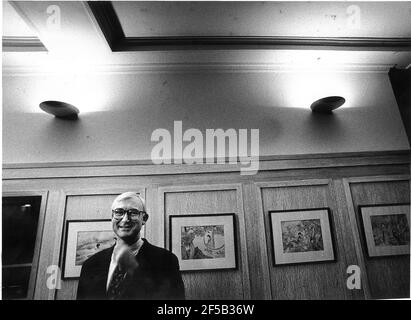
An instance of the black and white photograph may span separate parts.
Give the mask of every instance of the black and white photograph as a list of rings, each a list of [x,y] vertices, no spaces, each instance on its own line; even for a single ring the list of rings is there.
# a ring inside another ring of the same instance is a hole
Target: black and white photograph
[[[170,216],[170,247],[180,260],[180,269],[186,271],[186,270],[225,269],[236,268],[235,251],[235,243],[234,214],[214,214],[210,215],[200,214],[198,215],[174,215]]]
[[[397,205],[385,205],[363,206],[360,207],[369,257],[374,257],[392,255],[410,255],[410,204],[399,204]]]
[[[306,220],[282,221],[281,224],[281,228],[283,248],[283,252],[287,253],[290,252],[298,252],[319,251],[324,250],[323,239],[321,227],[321,219],[310,219]]]
[[[310,209],[290,211],[271,211],[270,214],[273,242],[275,264],[286,264],[311,262],[332,261],[335,259],[333,248],[333,242],[330,221],[330,212],[329,208],[324,208],[320,209]]]
[[[181,227],[181,256],[182,260],[209,258],[225,258],[225,248],[224,225],[210,225],[208,226],[187,226]]]
[[[411,1],[304,1],[130,0],[92,1],[2,0],[1,5],[2,27],[1,99],[2,103],[2,189],[1,300],[55,300],[135,300],[137,309],[153,313],[142,318],[193,318],[200,314],[199,304],[208,306],[229,301],[251,307],[256,300],[254,311],[248,310],[250,317],[260,312],[256,301],[264,301],[273,316],[278,314],[274,301],[410,299],[411,20]],[[287,312],[306,309],[287,307]]]
[[[65,278],[79,278],[82,264],[89,258],[101,250],[111,247],[115,244],[115,235],[112,229],[110,220],[95,220],[85,221],[68,220],[66,226],[66,238],[64,260],[65,261],[63,274]]]

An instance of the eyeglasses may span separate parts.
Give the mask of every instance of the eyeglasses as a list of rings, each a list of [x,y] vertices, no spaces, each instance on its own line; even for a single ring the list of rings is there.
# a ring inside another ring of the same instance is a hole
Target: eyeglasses
[[[119,220],[123,219],[124,215],[127,214],[131,220],[138,220],[140,217],[141,216],[145,214],[145,212],[144,211],[140,211],[136,209],[130,209],[126,210],[121,208],[116,209],[112,210],[113,218],[117,220]]]

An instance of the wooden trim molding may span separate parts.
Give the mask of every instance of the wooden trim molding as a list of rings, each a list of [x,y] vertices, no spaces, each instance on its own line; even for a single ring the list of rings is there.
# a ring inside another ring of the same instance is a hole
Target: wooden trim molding
[[[411,150],[397,150],[393,151],[378,151],[356,152],[325,153],[309,154],[295,154],[283,155],[261,156],[257,160],[261,162],[295,160],[317,160],[321,161],[321,159],[346,159],[350,158],[365,159],[378,157],[380,159],[385,159],[389,161],[394,158],[404,157],[409,162],[411,155]],[[113,160],[111,161],[90,161],[68,162],[53,162],[31,163],[3,163],[3,169],[19,169],[60,167],[89,167],[93,166],[97,167],[118,166],[148,165],[152,165],[152,160]],[[206,159],[192,159],[194,162],[201,160],[205,165]],[[227,158],[223,161],[227,164],[223,164],[225,167],[230,160]],[[214,160],[215,164],[217,162],[215,158]]]
[[[241,167],[241,163],[231,164],[227,161],[223,164],[195,164],[191,165],[183,164],[172,164],[156,165],[149,161],[103,161],[101,162],[46,163],[34,164],[3,164],[3,180],[28,179],[95,177],[136,176],[159,175],[195,174],[208,173],[223,173],[236,172],[240,173]],[[337,154],[298,155],[286,156],[260,157],[259,161],[259,166],[258,171],[328,168],[345,167],[374,166],[389,165],[410,165],[410,152],[406,149],[405,151],[383,152],[372,152]]]
[[[26,52],[43,51],[47,51],[46,47],[45,47],[38,37],[19,37],[3,36],[2,39],[3,52]]]
[[[374,176],[354,177],[347,178],[343,179],[349,184],[354,183],[365,183],[376,182],[397,181],[409,181],[410,179],[410,175],[392,175],[388,176],[384,175],[386,176]]]
[[[156,37],[126,37],[122,29],[121,24],[110,1],[88,1],[87,3],[110,47],[113,52],[136,51],[175,50],[208,49],[285,49],[293,48],[300,49],[327,49],[350,50],[354,49],[371,50],[384,50],[407,51],[411,50],[411,38],[376,38],[354,37],[283,37],[274,36],[272,37],[244,36],[229,37],[217,36],[208,37],[206,36],[178,36]]]
[[[262,188],[279,188],[290,187],[307,186],[311,186],[328,185],[331,181],[331,179],[310,179],[308,180],[293,180],[277,181],[261,182],[257,182],[256,181],[255,186],[260,189],[260,193]]]

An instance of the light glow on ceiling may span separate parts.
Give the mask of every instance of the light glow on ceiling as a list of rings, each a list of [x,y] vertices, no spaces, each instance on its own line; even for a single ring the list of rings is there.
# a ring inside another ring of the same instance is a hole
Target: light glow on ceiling
[[[79,109],[81,114],[89,112],[104,111],[108,110],[107,97],[111,94],[109,77],[105,76],[98,72],[97,58],[93,60],[90,52],[84,54],[83,50],[77,52],[68,50],[60,50],[47,53],[47,58],[42,65],[42,75],[35,85],[37,85],[33,93],[36,96],[33,102],[37,107],[41,101],[54,100],[67,102],[75,106]],[[38,107],[35,112],[42,112]]]
[[[39,93],[35,103],[37,105],[41,102],[47,100],[54,100],[67,102],[75,106],[79,109],[81,114],[89,112],[104,111],[108,110],[108,106],[106,105],[105,92],[109,92],[109,88],[106,86],[102,86],[101,82],[93,80],[92,77],[88,77],[80,74],[66,75],[61,74],[48,77],[41,89],[39,88]],[[35,110],[40,113],[41,111],[39,107]]]
[[[285,107],[298,108],[309,110],[311,104],[315,101],[324,97],[331,96],[342,96],[346,99],[346,103],[340,108],[350,108],[354,106],[355,97],[354,96],[355,89],[346,73],[326,72],[300,72],[298,73],[293,73],[288,75],[289,79],[284,84],[283,88]]]

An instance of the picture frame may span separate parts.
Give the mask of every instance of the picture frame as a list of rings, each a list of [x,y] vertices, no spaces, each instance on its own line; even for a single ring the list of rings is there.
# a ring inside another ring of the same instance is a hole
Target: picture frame
[[[181,271],[237,269],[236,258],[236,244],[235,213],[223,213],[221,214],[201,214],[179,215],[170,215],[169,219],[170,231],[170,249],[177,257],[179,261]]]
[[[410,255],[410,204],[405,203],[403,204],[366,205],[359,206],[359,210],[366,244],[368,257],[379,257],[401,255]]]
[[[330,262],[335,261],[334,244],[332,228],[331,213],[330,208],[317,208],[313,209],[302,209],[274,211],[269,211],[271,229],[274,265],[281,265],[307,263]]]
[[[63,279],[78,278],[80,277],[81,267],[85,260],[101,250],[108,248],[115,244],[115,235],[112,228],[112,222],[109,218],[102,220],[70,220],[66,221],[66,231],[64,257],[63,268]]]

